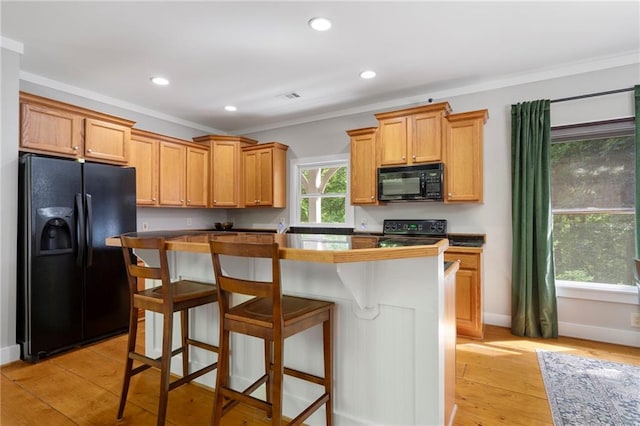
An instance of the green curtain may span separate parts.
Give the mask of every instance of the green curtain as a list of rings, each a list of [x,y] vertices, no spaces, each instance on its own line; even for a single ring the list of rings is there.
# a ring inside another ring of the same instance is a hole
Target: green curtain
[[[635,217],[636,223],[635,222],[636,242],[636,258],[640,258],[640,183],[640,85],[634,85],[635,113],[635,135],[636,171],[635,176],[636,182],[635,213],[636,213]]]
[[[512,280],[512,321],[511,332],[517,336],[540,337],[557,337],[558,329],[553,250],[550,178],[550,100],[539,100],[512,105],[511,165],[512,169],[512,235],[513,239]]]

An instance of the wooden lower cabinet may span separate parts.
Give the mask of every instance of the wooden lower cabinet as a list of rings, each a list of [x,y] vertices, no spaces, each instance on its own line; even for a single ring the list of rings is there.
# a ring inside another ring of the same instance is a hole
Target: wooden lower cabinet
[[[481,253],[477,252],[470,252],[456,251],[454,247],[450,247],[444,254],[445,261],[460,261],[460,266],[456,276],[456,327],[458,335],[474,338],[483,338],[482,298],[482,274]]]

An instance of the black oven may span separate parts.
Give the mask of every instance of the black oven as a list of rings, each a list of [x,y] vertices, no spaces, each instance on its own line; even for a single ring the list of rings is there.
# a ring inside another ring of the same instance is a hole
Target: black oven
[[[381,201],[393,202],[394,201],[442,201],[444,189],[443,184],[443,179],[444,165],[441,163],[435,163],[414,166],[392,167],[378,168],[378,199]]]

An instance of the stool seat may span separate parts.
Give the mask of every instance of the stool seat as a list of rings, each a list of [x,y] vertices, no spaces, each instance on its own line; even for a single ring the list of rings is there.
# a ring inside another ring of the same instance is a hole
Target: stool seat
[[[332,403],[333,373],[333,319],[335,303],[328,301],[284,295],[281,290],[279,248],[275,241],[257,242],[249,239],[243,240],[238,236],[238,241],[230,242],[211,239],[210,246],[218,295],[220,318],[220,354],[212,420],[213,425],[219,425],[222,417],[239,402],[264,410],[274,426],[282,424],[283,379],[284,374],[322,386],[323,392],[288,424],[299,425],[312,414],[324,405],[327,426],[331,426],[333,421]],[[230,332],[261,338],[264,342],[264,374],[242,391],[231,388],[229,378]],[[284,340],[292,335],[322,325],[322,342],[324,365],[324,377],[318,376],[284,366]],[[249,280],[222,271],[221,255],[225,257],[262,258],[271,260],[271,281]],[[231,303],[233,293],[253,297],[236,305]],[[252,395],[264,383],[266,387],[266,400],[258,399]]]

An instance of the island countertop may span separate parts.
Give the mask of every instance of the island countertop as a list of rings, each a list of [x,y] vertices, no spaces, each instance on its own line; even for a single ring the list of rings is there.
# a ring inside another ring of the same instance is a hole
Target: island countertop
[[[225,241],[233,241],[278,242],[280,246],[280,258],[284,260],[293,260],[330,263],[343,263],[413,258],[439,255],[449,247],[448,239],[432,238],[387,236],[369,236],[322,234],[284,234],[198,230],[177,230],[175,231],[159,231],[137,232],[126,234],[135,237],[165,237],[168,250],[198,253],[209,253],[208,241],[213,238]],[[120,246],[119,237],[115,236],[107,239],[106,244],[112,246]]]

